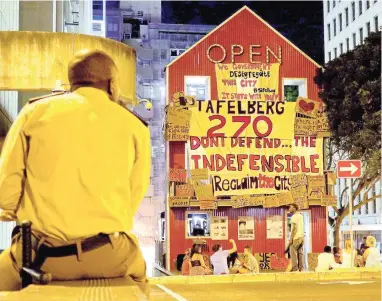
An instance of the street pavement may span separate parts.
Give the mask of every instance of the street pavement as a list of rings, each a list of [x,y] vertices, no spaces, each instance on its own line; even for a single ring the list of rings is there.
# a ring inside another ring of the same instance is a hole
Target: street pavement
[[[381,280],[367,280],[353,279],[355,280],[333,281],[322,281],[302,282],[298,281],[288,282],[264,282],[242,283],[206,284],[160,284],[151,286],[151,301],[170,301],[174,300],[181,301],[272,301],[365,301],[381,301]]]

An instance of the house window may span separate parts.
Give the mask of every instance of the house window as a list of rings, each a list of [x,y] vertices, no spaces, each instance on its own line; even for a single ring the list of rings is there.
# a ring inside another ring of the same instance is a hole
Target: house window
[[[344,54],[343,53],[343,43],[340,43],[340,55]]]
[[[331,52],[329,50],[328,54],[328,58],[330,62],[331,60]]]
[[[367,30],[367,36],[366,34],[367,38],[370,34],[371,29],[370,26],[370,22],[367,22],[366,26]]]
[[[330,42],[331,38],[331,29],[330,24],[327,24],[328,39]]]
[[[349,10],[347,7],[345,10],[345,16],[346,28],[349,24]]]
[[[352,2],[352,21],[356,20],[355,19],[356,14],[355,11],[355,2]]]
[[[187,211],[186,214],[186,238],[201,237],[210,237],[210,231],[211,215],[212,214],[207,211]]]
[[[340,13],[339,16],[339,30],[341,33],[342,29],[342,13]]]
[[[305,78],[301,78],[293,79],[283,78],[283,86],[284,100],[288,102],[296,102],[296,101],[299,96],[303,97],[307,97],[307,81]],[[330,59],[330,53],[329,55],[329,61]]]
[[[336,19],[333,19],[333,28],[334,36],[336,36]]]
[[[360,35],[359,39],[360,37],[360,44],[363,44],[363,28],[360,28],[359,31]]]
[[[356,46],[356,33],[353,33],[353,50]]]
[[[368,0],[366,0],[366,10],[370,8],[370,1]]]
[[[362,15],[362,0],[360,0],[359,3],[359,15]]]
[[[185,85],[184,90],[186,93],[186,95],[192,96],[196,96],[196,100],[209,100],[210,98],[210,77],[208,76],[185,76],[184,81]]]
[[[334,57],[336,60],[337,56],[337,48],[334,48]]]
[[[346,51],[348,52],[350,49],[350,43],[349,38],[346,38]]]
[[[374,19],[375,31],[377,32],[379,30],[378,21],[378,16],[375,16]]]
[[[327,11],[329,14],[330,10],[330,0],[328,0],[327,3]]]

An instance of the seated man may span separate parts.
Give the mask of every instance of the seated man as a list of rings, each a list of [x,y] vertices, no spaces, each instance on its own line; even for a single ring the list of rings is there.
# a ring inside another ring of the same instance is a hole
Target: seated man
[[[328,271],[331,269],[337,268],[341,266],[341,265],[335,262],[335,259],[330,246],[326,246],[325,245],[324,252],[320,254],[319,253],[317,266],[315,270],[317,272],[323,272]]]
[[[244,249],[243,260],[242,260],[239,268],[234,268],[232,269],[232,273],[248,274],[249,273],[259,273],[259,265],[256,259],[253,255],[251,251],[251,247],[247,245]]]
[[[213,266],[213,273],[216,275],[225,274],[229,274],[228,264],[227,261],[227,257],[231,254],[237,251],[236,242],[232,239],[228,241],[232,244],[232,248],[229,250],[223,250],[220,244],[215,244],[212,248],[212,249],[215,253],[211,256],[210,260]]]
[[[119,79],[117,67],[112,59],[103,51],[84,51],[74,56],[69,65],[68,76],[72,93],[45,97],[31,101],[21,111],[8,133],[0,159],[0,208],[19,221],[27,220],[32,222],[32,268],[51,274],[54,280],[71,280],[95,278],[111,278],[129,275],[147,295],[149,287],[146,277],[145,264],[137,239],[132,233],[134,217],[149,185],[151,160],[150,135],[147,125],[126,109],[117,103],[119,96]],[[21,266],[21,235],[15,231],[11,247],[0,254],[0,291],[21,290],[20,270]]]

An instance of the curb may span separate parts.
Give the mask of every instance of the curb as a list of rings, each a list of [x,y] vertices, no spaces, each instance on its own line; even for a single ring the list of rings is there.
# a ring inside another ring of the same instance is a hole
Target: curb
[[[381,269],[369,269],[364,268],[355,270],[347,269],[337,269],[333,271],[324,272],[282,273],[265,273],[241,275],[237,274],[233,275],[220,275],[198,276],[180,276],[154,277],[149,279],[150,284],[199,284],[222,283],[237,283],[260,282],[288,282],[295,281],[306,282],[327,280],[329,281],[338,280],[338,281],[350,279],[381,279]]]

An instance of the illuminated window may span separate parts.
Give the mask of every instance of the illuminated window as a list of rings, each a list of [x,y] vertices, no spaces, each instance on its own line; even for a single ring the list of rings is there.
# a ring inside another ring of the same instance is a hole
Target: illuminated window
[[[208,76],[185,76],[184,82],[185,84],[185,91],[187,96],[195,96],[197,101],[198,100],[210,100],[210,77]]]

